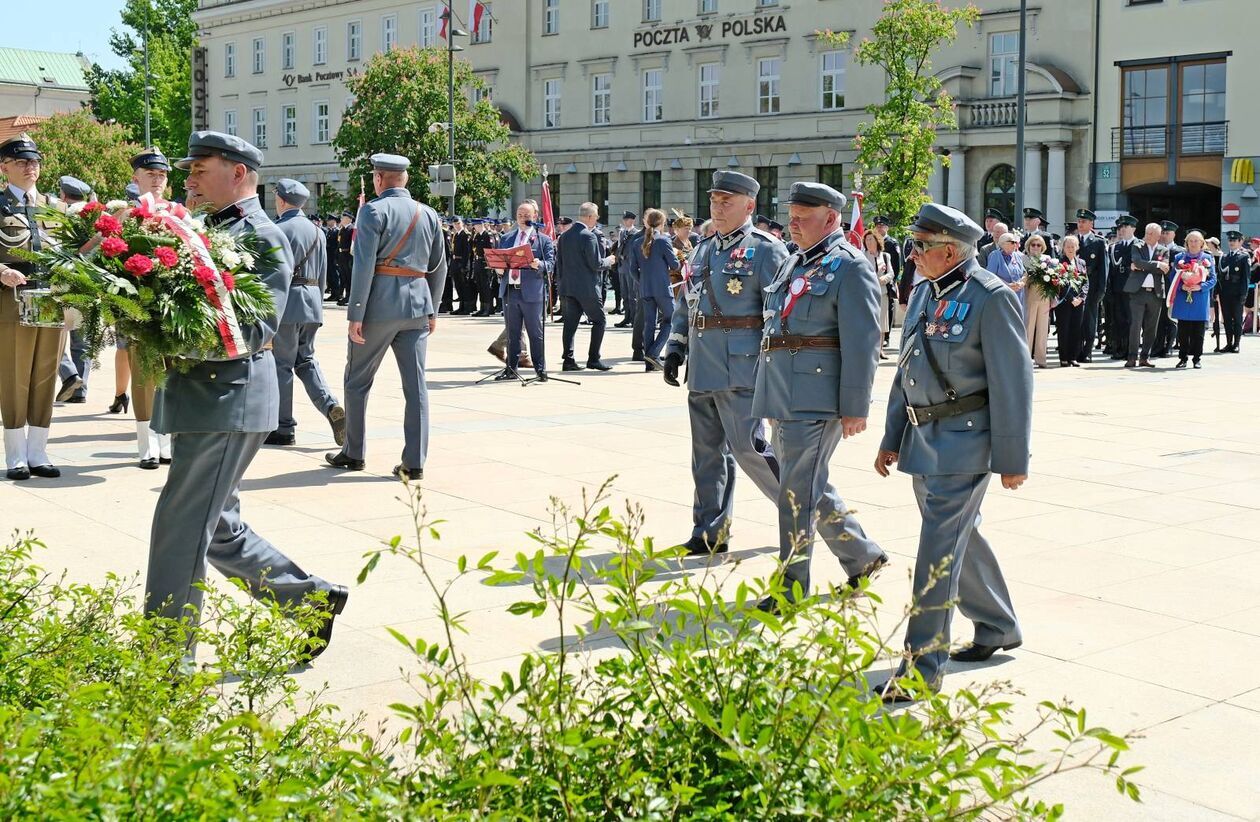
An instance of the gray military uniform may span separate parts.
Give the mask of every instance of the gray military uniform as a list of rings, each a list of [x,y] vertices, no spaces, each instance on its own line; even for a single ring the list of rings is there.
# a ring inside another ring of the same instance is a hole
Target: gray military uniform
[[[799,583],[804,594],[810,589],[809,565],[816,519],[849,576],[857,575],[885,554],[867,535],[828,480],[828,463],[843,435],[841,417],[867,417],[881,342],[880,284],[868,261],[837,231],[807,250],[789,256],[766,291],[766,320],[762,359],[758,367],[752,416],[774,420],[774,451],[780,463],[778,498],[780,549],[787,598],[794,599],[793,585]]]
[[[910,298],[903,332],[899,365],[889,397],[886,425],[881,449],[899,453],[898,469],[911,475],[922,522],[913,586],[918,608],[908,621],[906,645],[926,682],[939,686],[950,643],[951,602],[957,599],[961,612],[975,623],[975,643],[1002,647],[1021,641],[1020,627],[995,555],[978,529],[979,513],[991,474],[1027,474],[1031,428],[1032,376],[1018,296],[972,258],[936,281],[920,283]],[[974,410],[935,419],[921,409],[947,402],[951,395],[960,398],[977,397]],[[944,561],[949,563],[947,574],[929,587],[930,576]]]
[[[433,209],[412,199],[406,188],[390,188],[358,210],[353,253],[353,275],[347,317],[350,322],[363,321],[365,344],[349,343],[345,379],[347,426],[344,455],[355,460],[364,460],[366,403],[376,372],[386,353],[392,349],[399,368],[405,400],[403,466],[408,469],[423,469],[427,453],[429,427],[428,396],[424,372],[429,318],[435,316],[446,278],[447,265],[440,221]]]

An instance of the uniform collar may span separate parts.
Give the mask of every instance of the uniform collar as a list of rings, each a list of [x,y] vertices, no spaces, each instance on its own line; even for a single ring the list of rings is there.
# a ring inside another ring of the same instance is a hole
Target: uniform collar
[[[719,250],[724,251],[728,250],[741,242],[752,229],[752,224],[751,220],[747,220],[741,226],[725,235],[718,235],[717,239],[717,243]]]
[[[928,280],[934,297],[938,299],[964,283],[968,279],[967,266],[968,260],[964,260],[948,273],[934,280]]]
[[[213,226],[235,221],[260,208],[257,195],[252,195],[241,199],[230,205],[208,216],[207,223]]]
[[[392,187],[381,192],[380,197],[403,197],[408,199],[412,199],[409,190],[404,187]]]
[[[277,222],[282,222],[291,220],[303,214],[302,210],[299,208],[291,208],[279,215]]]
[[[28,193],[22,190],[11,183],[7,184],[7,190],[19,205],[35,205],[36,194],[32,191],[29,195],[29,204],[28,201]]]
[[[838,230],[826,236],[806,250],[797,252],[801,259],[801,264],[808,265],[823,257],[834,240],[839,236],[843,236],[843,228]]]

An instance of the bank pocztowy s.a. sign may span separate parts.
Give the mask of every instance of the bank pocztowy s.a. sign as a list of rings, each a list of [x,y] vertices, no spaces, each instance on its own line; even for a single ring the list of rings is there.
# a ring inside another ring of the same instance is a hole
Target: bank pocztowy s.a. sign
[[[635,48],[664,46],[685,43],[702,43],[715,40],[742,39],[786,31],[785,19],[781,14],[740,18],[667,27],[659,27],[635,32],[633,44]]]
[[[356,76],[360,73],[358,67],[351,67],[342,71],[314,72],[307,74],[284,74],[281,78],[287,88],[297,85],[345,80]]]

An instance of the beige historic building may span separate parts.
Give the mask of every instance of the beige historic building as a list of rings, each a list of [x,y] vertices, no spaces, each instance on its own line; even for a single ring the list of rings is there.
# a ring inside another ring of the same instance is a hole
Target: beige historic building
[[[0,141],[20,133],[56,113],[76,111],[88,102],[89,94],[85,73],[90,63],[80,54],[38,51],[16,48],[0,47]]]
[[[852,43],[868,35],[882,5],[880,0],[493,0],[479,30],[457,41],[518,138],[547,165],[559,213],[571,213],[582,200],[593,199],[611,216],[657,204],[705,215],[707,178],[713,169],[738,168],[763,182],[762,214],[783,217],[781,199],[795,179],[820,179],[851,191],[856,129],[867,105],[883,99],[883,72],[854,64],[850,45],[835,45],[821,31],[847,32]],[[446,47],[440,36],[443,2],[373,0],[204,0],[197,14],[203,49],[195,60],[195,118],[211,127],[236,132],[266,146],[268,176],[297,176],[313,187],[358,188],[338,165],[329,144],[348,99],[344,81],[379,50],[414,45]],[[1052,229],[1059,232],[1080,205],[1123,210],[1132,200],[1154,210],[1150,167],[1139,174],[1112,149],[1122,116],[1119,60],[1166,60],[1172,50],[1222,51],[1221,40],[1248,27],[1202,25],[1203,15],[1250,18],[1260,13],[1256,0],[1031,0],[1028,17],[1026,203],[1044,208]],[[980,22],[935,56],[933,67],[958,104],[959,131],[940,135],[939,147],[951,160],[931,181],[932,196],[976,214],[992,206],[1009,213],[1013,205],[1018,29],[1016,0],[982,0]],[[1182,39],[1162,18],[1200,21],[1201,36]],[[517,196],[538,193],[540,180],[516,180]],[[467,29],[468,2],[454,0],[457,25]],[[1178,173],[1211,174],[1193,163],[1171,164]],[[1170,214],[1184,201],[1165,180]],[[1231,61],[1247,60],[1241,41]],[[1128,36],[1133,24],[1151,36]],[[1233,154],[1257,154],[1255,145]]]

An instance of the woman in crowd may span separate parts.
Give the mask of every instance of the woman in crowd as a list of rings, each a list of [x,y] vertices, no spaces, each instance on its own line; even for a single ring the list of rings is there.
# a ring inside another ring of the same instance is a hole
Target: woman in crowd
[[[1069,271],[1081,280],[1079,288],[1068,285],[1061,290],[1058,305],[1054,308],[1060,367],[1080,367],[1076,357],[1080,356],[1084,330],[1084,306],[1088,293],[1088,273],[1084,260],[1078,255],[1080,244],[1075,235],[1067,235],[1062,242],[1061,261],[1070,267]]]
[[[645,213],[641,240],[633,243],[630,270],[640,281],[640,320],[643,331],[645,371],[661,369],[660,354],[668,338],[673,308],[670,273],[681,269],[673,244],[665,230],[666,216],[660,209],[648,209]]]
[[[884,347],[888,344],[890,332],[889,307],[891,298],[891,289],[895,274],[890,255],[884,250],[882,241],[871,229],[864,233],[862,241],[864,255],[871,264],[880,284],[881,303],[880,310],[880,319]],[[881,348],[880,359],[887,359]]]
[[[1048,338],[1051,303],[1049,299],[1035,289],[1025,289],[1024,294],[1026,335],[1033,360],[1037,368],[1045,368]],[[1024,252],[1025,256],[1034,260],[1047,256],[1047,245],[1041,234],[1032,234],[1027,239]]]
[[[1021,306],[1023,302],[1023,287],[1024,275],[1022,254],[1019,250],[1019,240],[1013,233],[1004,233],[998,237],[996,244],[997,248],[990,252],[988,260],[984,261],[986,269],[1000,278],[1014,291],[1020,294]]]
[[[1179,360],[1175,368],[1186,368],[1188,359],[1192,360],[1194,368],[1200,369],[1204,335],[1212,300],[1212,291],[1216,282],[1216,260],[1207,250],[1203,234],[1195,229],[1185,236],[1185,250],[1175,256],[1170,274],[1174,275],[1170,314],[1177,324]]]

